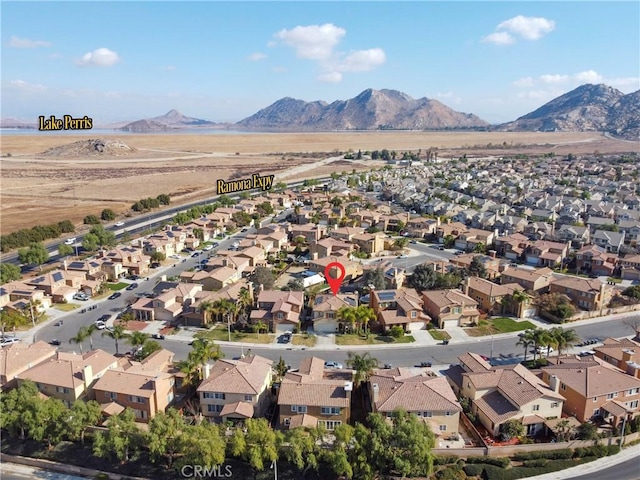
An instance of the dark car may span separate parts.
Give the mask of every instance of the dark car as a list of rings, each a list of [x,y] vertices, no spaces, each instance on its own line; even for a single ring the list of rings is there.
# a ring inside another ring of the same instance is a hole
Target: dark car
[[[425,368],[432,367],[432,363],[430,362],[422,361],[424,362],[420,362],[420,364],[416,365],[416,367]]]
[[[241,231],[241,233],[244,233],[248,231],[248,229],[247,228],[243,228]]]
[[[100,316],[98,320],[98,321],[105,322],[111,318],[111,316],[107,314]]]
[[[164,340],[165,338],[165,336],[161,334],[157,333],[151,335],[151,338],[159,340]]]
[[[60,320],[55,323],[54,322],[54,326],[62,326],[63,324],[63,320]]]
[[[391,363],[386,363],[383,365],[383,369],[389,369],[393,368]]]
[[[138,283],[134,283],[130,284],[130,285],[126,287],[126,290],[133,290],[139,286]]]
[[[61,345],[61,344],[60,340],[56,339],[53,339],[48,343],[53,346],[57,346]]]
[[[141,277],[137,275],[131,275],[126,278],[133,281],[139,280]]]
[[[119,292],[115,292],[107,298],[110,300],[113,300],[119,298],[122,294]]]

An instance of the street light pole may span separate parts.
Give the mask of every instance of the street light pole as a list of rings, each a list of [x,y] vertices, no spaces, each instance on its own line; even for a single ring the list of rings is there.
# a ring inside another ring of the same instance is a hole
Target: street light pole
[[[493,354],[494,340],[494,336],[492,332],[491,337],[491,344],[490,361],[490,365],[493,366]]]
[[[277,470],[277,462],[274,460],[272,463],[271,467],[274,471],[274,480],[276,480],[278,479]]]

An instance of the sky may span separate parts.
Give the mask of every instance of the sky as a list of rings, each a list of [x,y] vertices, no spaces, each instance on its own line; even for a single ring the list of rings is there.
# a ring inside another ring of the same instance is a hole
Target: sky
[[[492,123],[511,121],[584,83],[604,83],[627,93],[640,89],[640,2],[545,1],[527,2],[398,1],[180,2],[173,1],[59,2],[2,1],[1,36],[1,117],[35,122],[40,115],[93,117],[94,125],[159,116],[174,108],[189,116],[217,122],[237,122],[284,97],[331,102],[353,98],[367,88],[400,90],[414,98],[433,98],[458,111],[473,113]]]

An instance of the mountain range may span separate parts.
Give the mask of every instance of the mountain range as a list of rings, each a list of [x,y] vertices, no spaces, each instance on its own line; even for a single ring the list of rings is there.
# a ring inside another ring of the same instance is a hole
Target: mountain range
[[[431,130],[462,129],[510,131],[601,131],[625,138],[636,140],[640,139],[640,90],[626,95],[611,86],[586,84],[560,96],[514,121],[496,125],[492,125],[473,114],[458,112],[436,100],[427,98],[415,99],[404,93],[394,90],[383,89],[379,90],[368,89],[353,98],[329,103],[322,101],[307,102],[289,97],[283,98],[252,115],[236,123],[218,123],[186,116],[176,110],[171,110],[163,115],[128,123],[124,122],[103,127],[138,133],[156,133],[200,128],[257,131],[318,131]],[[35,124],[19,123],[14,119],[3,119],[0,123],[3,128],[35,128]]]

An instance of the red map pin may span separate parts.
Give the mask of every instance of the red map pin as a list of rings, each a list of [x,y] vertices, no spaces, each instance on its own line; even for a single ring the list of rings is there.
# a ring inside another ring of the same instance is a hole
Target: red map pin
[[[336,296],[340,288],[341,284],[344,279],[345,275],[345,268],[341,263],[337,262],[332,262],[327,265],[325,269],[324,273],[326,280],[329,284],[332,291]],[[336,277],[331,277],[331,271],[334,269],[340,270],[341,274]]]

